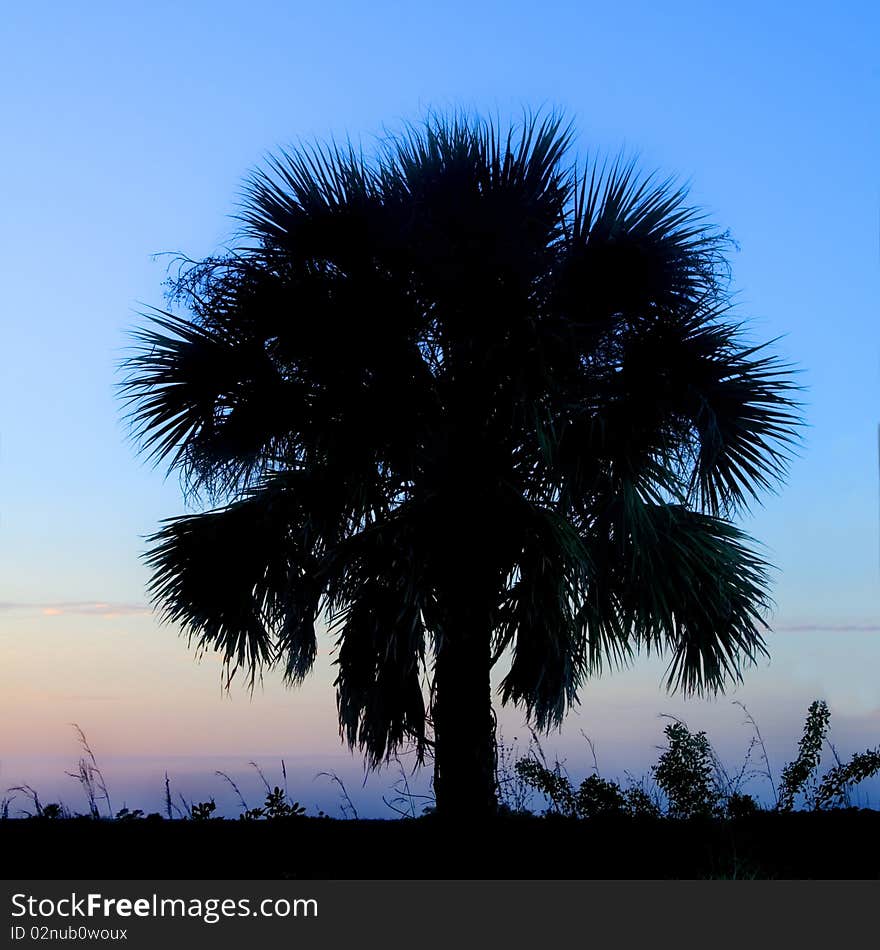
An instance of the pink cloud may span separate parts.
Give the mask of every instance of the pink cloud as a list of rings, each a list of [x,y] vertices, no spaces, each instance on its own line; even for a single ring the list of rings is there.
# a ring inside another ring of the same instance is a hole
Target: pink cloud
[[[873,633],[880,632],[880,623],[847,623],[843,624],[821,623],[803,623],[801,624],[771,624],[772,630],[782,632],[864,632]]]
[[[26,603],[20,602],[0,602],[0,611],[9,611],[38,612],[44,616],[83,615],[110,618],[122,616],[150,615],[150,608],[144,604],[117,603],[102,601],[76,601],[69,602]]]

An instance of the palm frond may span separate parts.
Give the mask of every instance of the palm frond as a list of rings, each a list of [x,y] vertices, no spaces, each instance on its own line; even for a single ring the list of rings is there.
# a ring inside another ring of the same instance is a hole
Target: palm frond
[[[725,253],[731,245],[729,237],[710,223],[703,211],[688,203],[688,189],[656,174],[640,175],[636,161],[617,160],[609,166],[593,164],[580,171],[568,227],[567,258],[562,281],[572,281],[584,291],[594,319],[616,312],[636,312],[658,302],[692,299],[721,290],[728,273]]]
[[[404,742],[414,742],[420,760],[425,750],[426,703],[423,687],[427,631],[426,618],[432,617],[432,588],[426,577],[425,558],[419,546],[425,543],[418,530],[420,509],[406,507],[391,518],[363,530],[337,547],[328,567],[327,603],[332,629],[337,631],[337,703],[341,733],[351,747],[361,746],[374,767],[391,756]]]
[[[624,494],[609,521],[610,534],[597,537],[592,551],[598,567],[599,592],[606,588],[606,604],[616,616],[611,622],[625,631],[633,646],[671,656],[666,686],[688,693],[716,692],[729,683],[741,681],[743,666],[767,654],[762,631],[768,626],[762,615],[771,607],[767,592],[769,566],[749,548],[750,539],[732,523],[676,505],[651,504],[631,492]]]
[[[293,407],[303,398],[301,388],[282,378],[259,341],[236,329],[203,325],[161,311],[150,318],[151,327],[134,334],[140,350],[123,364],[128,374],[122,385],[123,397],[130,410],[128,418],[143,452],[154,462],[166,461],[170,468],[180,468],[191,487],[207,484],[221,494],[251,481],[267,469],[268,459],[280,453],[278,443],[287,440],[290,420],[281,413],[282,407]]]
[[[737,335],[724,328],[703,324],[689,333],[680,368],[688,384],[683,407],[699,442],[689,488],[698,504],[711,513],[732,514],[759,500],[762,493],[773,490],[785,477],[793,454],[799,443],[800,420],[795,369],[768,352],[768,345],[750,346],[740,343]]]
[[[424,671],[425,631],[418,608],[404,599],[401,591],[383,579],[364,579],[351,602],[340,614],[335,625],[338,632],[338,674],[335,681],[341,733],[351,747],[363,747],[371,765],[376,766],[391,756],[403,744],[414,740],[420,757],[424,752],[426,710],[422,684]]]
[[[317,564],[300,545],[295,545],[291,536],[290,501],[278,487],[272,486],[253,491],[248,497],[221,509],[167,520],[149,540],[151,546],[144,560],[152,570],[149,592],[168,622],[179,624],[199,650],[217,652],[230,676],[239,669],[244,670],[251,685],[262,669],[283,661],[288,678],[299,681],[310,668],[316,655],[315,620],[319,608],[314,580]]]
[[[508,585],[496,614],[494,651],[497,656],[508,647],[512,655],[511,668],[500,684],[502,700],[521,704],[540,729],[560,723],[569,707],[576,702],[577,691],[582,681],[582,671],[577,659],[582,651],[583,628],[578,621],[578,607],[585,595],[591,572],[589,553],[571,524],[551,510],[522,501],[517,510],[510,510],[511,532],[516,534],[518,549]]]

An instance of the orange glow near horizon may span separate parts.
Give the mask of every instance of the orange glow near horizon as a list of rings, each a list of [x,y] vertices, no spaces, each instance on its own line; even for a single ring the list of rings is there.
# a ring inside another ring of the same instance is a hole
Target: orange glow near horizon
[[[301,688],[286,689],[276,674],[267,674],[262,685],[258,683],[252,696],[237,676],[228,692],[223,691],[219,659],[210,653],[197,660],[182,638],[147,614],[107,612],[95,617],[54,606],[30,611],[8,612],[0,617],[4,662],[0,670],[0,722],[5,723],[0,740],[0,756],[73,753],[77,745],[71,722],[80,725],[95,750],[107,755],[196,755],[241,752],[247,754],[282,751],[292,755],[318,755],[340,747],[336,717],[330,637],[324,636],[315,670]]]

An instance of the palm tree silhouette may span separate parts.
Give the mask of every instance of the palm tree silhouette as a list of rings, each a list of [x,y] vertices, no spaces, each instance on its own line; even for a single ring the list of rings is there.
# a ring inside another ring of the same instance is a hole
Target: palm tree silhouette
[[[316,619],[324,614],[336,635],[340,734],[375,767],[406,743],[433,755],[438,813],[483,816],[496,808],[491,668],[501,660],[500,700],[521,705],[539,730],[560,723],[587,677],[627,662],[641,649],[669,655],[668,687],[689,693],[722,688],[763,652],[768,567],[730,519],[783,475],[799,422],[790,370],[761,347],[749,346],[729,314],[725,237],[688,204],[686,192],[668,180],[640,176],[632,162],[582,168],[568,161],[572,132],[557,116],[533,117],[508,130],[478,119],[433,117],[385,143],[371,161],[351,147],[307,147],[281,154],[247,181],[242,247],[181,268],[170,295],[189,315],[159,311],[141,332],[123,386],[142,451],[180,472],[186,489],[217,507],[163,522],[148,551],[153,599],[201,650],[217,650],[231,674],[280,667],[289,683],[301,682],[316,658]]]

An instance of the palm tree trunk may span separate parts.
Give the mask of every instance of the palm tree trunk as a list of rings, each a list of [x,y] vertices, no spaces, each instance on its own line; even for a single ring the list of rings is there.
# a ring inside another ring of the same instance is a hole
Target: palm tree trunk
[[[434,684],[436,693],[433,707],[435,747],[434,787],[438,815],[448,819],[480,821],[493,815],[497,812],[495,726],[491,702],[490,668],[491,664],[489,631],[472,624],[463,624],[441,639],[436,656]]]
[[[465,345],[448,349],[446,356],[450,374],[457,382],[447,409],[450,421],[447,450],[438,470],[443,502],[434,537],[443,623],[436,645],[432,715],[435,746],[434,790],[438,816],[459,821],[482,821],[497,813],[495,742],[495,724],[491,701],[491,615],[497,584],[491,565],[491,534],[488,515],[497,486],[491,475],[492,467],[484,457],[487,441],[483,420],[489,418],[486,393],[467,341]]]

